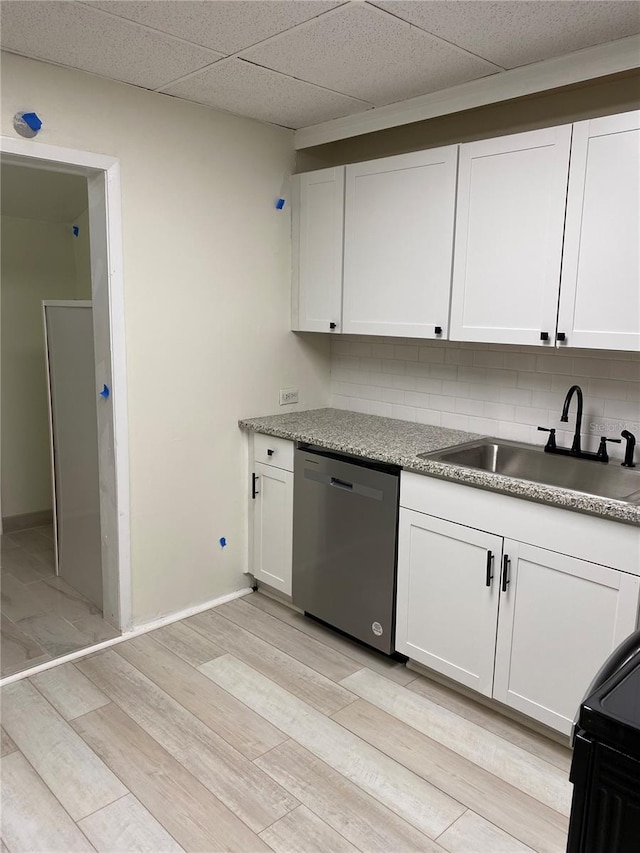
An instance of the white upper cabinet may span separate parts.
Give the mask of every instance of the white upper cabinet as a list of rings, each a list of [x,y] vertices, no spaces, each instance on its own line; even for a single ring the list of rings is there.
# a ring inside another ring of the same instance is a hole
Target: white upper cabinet
[[[343,288],[343,332],[350,333],[425,338],[447,338],[451,277],[457,160],[457,145],[346,166],[344,283]]]
[[[558,332],[563,333],[568,346],[640,351],[640,251],[638,246],[640,231],[640,110],[627,113],[580,122],[574,125],[559,313]]]
[[[344,166],[293,176],[293,199],[292,238],[293,246],[292,307],[292,329],[301,331],[342,332],[342,277],[344,202]]]
[[[460,145],[450,338],[454,340],[535,345],[553,345],[555,338],[571,135],[571,126],[567,125]]]

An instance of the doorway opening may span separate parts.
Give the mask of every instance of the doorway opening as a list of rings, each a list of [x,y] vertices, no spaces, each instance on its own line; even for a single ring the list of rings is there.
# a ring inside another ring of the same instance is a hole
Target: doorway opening
[[[129,561],[128,474],[118,164],[111,158],[4,138],[1,164],[2,228],[2,278],[0,292],[0,462],[2,538],[2,676],[5,680],[120,635],[131,627]]]

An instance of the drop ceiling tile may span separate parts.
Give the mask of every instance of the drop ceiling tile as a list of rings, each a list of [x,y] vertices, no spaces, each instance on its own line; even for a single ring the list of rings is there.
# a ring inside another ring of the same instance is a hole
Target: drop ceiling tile
[[[341,7],[262,44],[242,52],[241,56],[255,63],[312,83],[368,101],[379,106],[435,91],[498,71],[497,67],[444,42],[368,4],[358,3]]]
[[[375,5],[425,30],[506,68],[512,68],[572,52],[576,50],[607,42],[640,32],[640,4],[631,0],[577,0],[503,0],[496,2],[472,0],[407,2],[403,0],[372,0]]]
[[[363,111],[371,107],[368,103],[326,90],[235,58],[230,58],[220,62],[186,80],[166,87],[163,91],[168,94],[239,114],[291,128],[298,128]]]
[[[0,38],[3,49],[30,57],[60,64],[150,89],[158,88],[175,79],[217,61],[223,55],[199,46],[192,45],[89,8],[79,3],[4,0],[0,5]]]
[[[322,0],[268,0],[200,0],[147,0],[143,3],[136,0],[98,0],[87,3],[117,15],[224,53],[231,54],[312,18],[340,4],[340,2],[326,2]]]

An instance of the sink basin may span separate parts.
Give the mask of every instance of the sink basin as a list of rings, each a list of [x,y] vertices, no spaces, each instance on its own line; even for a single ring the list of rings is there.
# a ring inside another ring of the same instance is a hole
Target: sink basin
[[[503,475],[634,504],[640,504],[640,468],[624,468],[616,461],[605,463],[545,453],[541,447],[519,443],[492,439],[482,439],[429,453],[417,454],[422,458]]]

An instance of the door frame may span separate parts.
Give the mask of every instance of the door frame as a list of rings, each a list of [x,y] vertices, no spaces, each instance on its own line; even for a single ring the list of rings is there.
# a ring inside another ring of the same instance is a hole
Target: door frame
[[[101,388],[106,376],[110,381],[110,408],[107,420],[113,445],[108,464],[100,464],[101,522],[104,585],[113,604],[109,615],[123,633],[132,629],[129,470],[127,390],[125,335],[120,166],[118,158],[0,135],[0,156],[3,163],[82,176],[87,179],[92,279],[92,297],[95,332],[105,331],[94,335],[97,388]],[[103,272],[106,286],[96,288],[96,271]],[[104,564],[108,552],[108,565]]]

